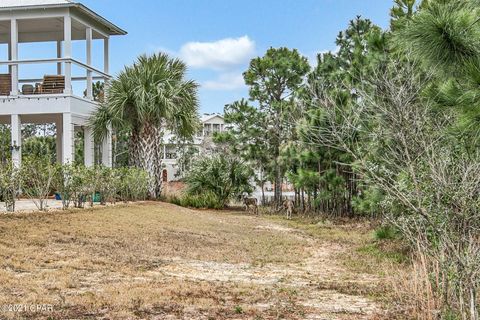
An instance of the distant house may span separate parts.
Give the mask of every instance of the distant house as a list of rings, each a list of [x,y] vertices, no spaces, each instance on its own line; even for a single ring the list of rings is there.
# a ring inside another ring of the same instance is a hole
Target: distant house
[[[1,55],[9,58],[0,62],[0,124],[9,124],[11,128],[11,140],[12,160],[15,166],[21,166],[22,135],[21,128],[22,123],[44,124],[49,123],[56,123],[56,145],[57,161],[65,164],[74,161],[74,136],[76,131],[84,131],[85,166],[95,165],[93,132],[86,126],[91,115],[98,106],[98,102],[94,100],[93,81],[107,82],[111,77],[109,73],[110,36],[125,35],[125,31],[83,5],[70,0],[0,0],[0,44],[7,44],[9,50]],[[22,58],[33,54],[20,45],[25,43],[43,43],[51,46],[56,55],[37,58]],[[101,145],[101,162],[107,166],[112,166],[112,148],[111,133],[108,133]],[[82,59],[74,56],[72,45],[73,41],[82,41],[85,49]],[[94,43],[103,46],[103,53],[101,59],[92,59]],[[101,60],[100,67],[94,66],[93,61]]]
[[[221,114],[204,114],[201,118],[202,129],[196,134],[193,140],[193,144],[188,144],[197,149],[199,153],[207,153],[211,151],[212,144],[212,137],[215,132],[224,132],[226,129],[224,118]],[[164,182],[179,180],[177,179],[181,178],[177,176],[178,170],[179,147],[176,137],[171,133],[166,133],[164,137],[164,150],[163,163],[165,167],[163,172]]]

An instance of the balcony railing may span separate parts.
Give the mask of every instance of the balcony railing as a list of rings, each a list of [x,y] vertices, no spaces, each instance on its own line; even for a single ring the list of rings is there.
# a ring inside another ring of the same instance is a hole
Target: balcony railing
[[[20,60],[0,61],[0,66],[8,66],[9,72],[5,74],[0,74],[0,96],[23,95],[60,94],[68,95],[73,94],[92,100],[93,100],[93,81],[102,81],[106,82],[111,79],[110,75],[73,58],[53,58],[51,59],[36,59]],[[25,78],[19,79],[18,72],[22,65],[37,65],[40,64],[57,64],[57,70],[56,74],[51,73],[40,78]],[[72,84],[80,81],[86,81],[86,85],[80,93],[74,92]],[[86,72],[86,76],[72,76],[72,66],[78,67]],[[23,85],[19,91],[19,84]]]

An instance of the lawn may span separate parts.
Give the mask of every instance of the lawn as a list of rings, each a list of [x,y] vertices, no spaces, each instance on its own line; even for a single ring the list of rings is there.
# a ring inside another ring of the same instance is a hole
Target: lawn
[[[382,319],[384,305],[378,297],[381,277],[376,270],[364,266],[377,263],[366,257],[364,263],[357,262],[365,256],[359,249],[371,240],[370,230],[361,225],[337,226],[285,221],[277,217],[256,217],[238,212],[223,212],[191,210],[164,203],[146,203],[134,205],[102,208],[79,211],[10,215],[0,216],[0,294],[1,318],[63,319],[70,318],[136,319]],[[24,308],[17,312],[10,310],[13,304]],[[39,306],[39,310],[29,310],[31,306]]]

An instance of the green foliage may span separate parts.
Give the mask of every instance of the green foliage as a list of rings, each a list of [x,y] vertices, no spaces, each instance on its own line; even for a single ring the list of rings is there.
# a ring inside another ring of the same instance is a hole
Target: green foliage
[[[464,136],[459,141],[461,146],[469,152],[473,151],[479,144],[480,133],[478,129],[480,120],[480,93],[479,89],[480,79],[480,34],[479,3],[475,0],[437,1],[424,1],[419,9],[409,20],[405,27],[394,35],[395,43],[400,50],[400,55],[406,56],[410,59],[421,62],[424,73],[430,75],[429,81],[424,88],[424,95],[436,104],[437,109],[441,112],[447,110],[456,115],[456,122],[450,125],[451,133]]]
[[[10,126],[4,125],[5,124],[0,124],[0,164],[8,163],[11,159],[11,152],[10,148],[11,144],[11,133]]]
[[[148,194],[149,176],[146,172],[140,169],[136,168],[122,168],[118,170],[118,184],[117,186],[121,200],[125,202],[129,201],[144,200],[146,199]]]
[[[17,194],[19,190],[20,182],[19,184],[18,170],[13,167],[11,163],[4,165],[0,165],[0,201],[6,202],[5,203],[7,211],[11,212],[15,211],[15,203]]]
[[[305,75],[311,70],[307,58],[301,56],[296,49],[280,48],[270,48],[263,57],[256,58],[251,61],[248,69],[244,74],[245,83],[249,86],[250,100],[257,102],[259,107],[253,107],[244,99],[227,105],[225,109],[225,117],[227,124],[231,124],[233,129],[231,133],[223,137],[224,141],[230,141],[231,153],[239,155],[260,170],[257,181],[262,187],[267,180],[275,182],[275,192],[274,201],[278,208],[282,203],[281,188],[286,171],[280,156],[281,146],[293,136],[293,117],[298,113],[294,101],[294,95],[301,87],[305,80]]]
[[[187,193],[179,197],[173,197],[168,200],[172,203],[185,207],[199,208],[216,209],[223,209],[225,204],[219,198],[216,194],[211,191],[207,191],[200,194],[191,194]]]
[[[39,158],[41,157],[45,157],[49,158],[52,163],[56,161],[56,144],[55,137],[49,136],[43,137],[45,136],[31,136],[23,141],[22,146],[22,154],[23,156]]]
[[[145,55],[140,56],[134,65],[127,67],[111,82],[108,94],[108,100],[93,119],[92,125],[95,131],[95,136],[102,138],[106,132],[107,125],[112,124],[114,128],[123,129],[128,129],[134,132],[140,132],[142,127],[147,123],[159,123],[166,120],[169,127],[181,136],[191,137],[196,131],[198,122],[197,117],[197,95],[196,91],[198,86],[194,81],[184,79],[186,71],[186,64],[179,60],[170,58],[167,54],[162,53],[149,56]]]
[[[381,190],[376,187],[374,183],[362,185],[362,193],[354,197],[352,201],[353,207],[357,213],[372,217],[377,216],[382,213],[382,205],[381,205],[385,195]]]
[[[272,102],[278,102],[284,100],[292,92],[298,89],[304,80],[304,77],[310,69],[307,58],[301,56],[296,49],[291,50],[287,48],[270,48],[263,57],[256,58],[251,61],[249,68],[244,74],[245,83],[250,87],[250,98],[259,102],[262,107],[267,108],[279,108]]]
[[[269,180],[273,179],[273,169],[270,141],[270,131],[266,130],[266,113],[249,104],[248,100],[242,99],[226,106],[224,115],[226,123],[233,126],[226,132],[214,135],[215,142],[228,146],[229,152],[240,157],[252,166],[258,169],[259,174],[254,176],[255,182],[263,188],[264,184]],[[264,198],[262,203],[265,203]]]
[[[75,168],[71,165],[57,165],[56,172],[53,180],[52,185],[56,192],[61,197],[62,201],[62,205],[63,209],[69,208],[71,202],[73,197],[74,190],[73,179],[73,175]]]
[[[404,28],[409,19],[411,19],[414,13],[415,9],[415,4],[418,0],[394,0],[394,6],[391,10],[391,29],[394,31]]]
[[[245,193],[250,193],[254,190],[251,185],[250,180],[253,175],[252,169],[242,161],[238,160],[237,158],[228,156],[223,154],[208,156],[198,159],[184,179],[187,185],[187,195],[203,195],[206,193],[210,193],[216,196],[219,204],[223,207],[228,204],[228,201],[235,197],[238,197]]]
[[[413,56],[418,58],[425,64],[426,68],[433,68],[437,70],[442,67],[446,74],[464,72],[457,68],[469,62],[477,61],[480,50],[480,25],[478,24],[479,8],[473,4],[473,1],[432,1],[428,6],[414,15],[404,30],[400,33],[398,41],[402,43],[406,48],[412,52]]]
[[[376,229],[375,232],[375,238],[378,240],[389,240],[398,239],[399,235],[399,231],[397,229],[390,225],[382,225],[382,226]]]
[[[161,155],[163,151],[163,133],[167,129],[174,133],[178,138],[189,139],[197,132],[199,124],[198,117],[198,103],[197,90],[198,86],[194,81],[186,79],[187,68],[185,63],[177,59],[170,58],[167,54],[160,53],[149,56],[141,55],[133,65],[125,68],[111,83],[108,90],[107,99],[97,110],[90,123],[96,139],[102,139],[106,134],[108,128],[112,127],[121,137],[128,137],[128,164],[146,170],[150,176],[149,183],[149,191],[152,198],[160,196],[162,180],[162,170]]]
[[[55,176],[56,168],[51,162],[49,157],[28,157],[23,160],[21,169],[20,170],[21,188],[23,193],[29,197],[35,204],[40,211],[44,211],[46,209],[45,205],[48,197],[51,192],[52,182]]]

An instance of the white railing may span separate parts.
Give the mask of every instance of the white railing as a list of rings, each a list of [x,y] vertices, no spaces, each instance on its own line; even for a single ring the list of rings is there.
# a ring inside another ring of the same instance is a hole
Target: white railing
[[[19,69],[22,65],[49,64],[57,64],[57,70],[56,74],[65,76],[65,87],[64,94],[73,94],[72,89],[72,82],[82,81],[86,81],[87,83],[85,90],[87,93],[85,97],[93,100],[92,92],[93,90],[93,81],[102,81],[106,82],[111,79],[112,76],[98,69],[73,58],[52,58],[50,59],[34,59],[16,60],[0,61],[0,66],[6,66],[10,67],[12,92],[22,94],[18,89],[18,84],[33,84],[42,82],[44,78],[27,78],[19,79],[18,76]],[[87,76],[72,76],[71,66],[73,65],[79,67],[85,71]]]

